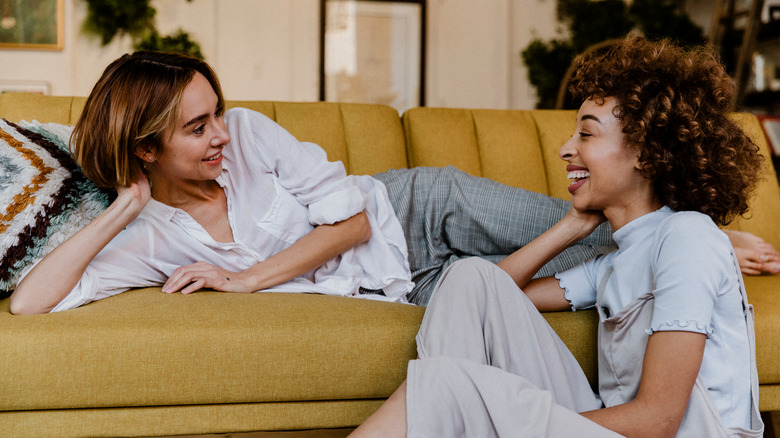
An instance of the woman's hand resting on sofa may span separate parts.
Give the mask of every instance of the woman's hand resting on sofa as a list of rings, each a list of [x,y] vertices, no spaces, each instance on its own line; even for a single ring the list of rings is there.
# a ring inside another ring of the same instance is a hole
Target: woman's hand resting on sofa
[[[363,211],[347,219],[328,225],[319,225],[289,247],[258,263],[241,272],[232,272],[205,262],[199,262],[177,268],[161,288],[164,293],[173,293],[179,291],[186,294],[205,288],[209,288],[224,292],[249,293],[266,289],[283,283],[319,267],[355,246],[368,241],[372,233],[367,213]]]
[[[774,247],[760,237],[748,232],[724,229],[734,248],[742,273],[746,275],[776,274],[780,272],[780,255]]]

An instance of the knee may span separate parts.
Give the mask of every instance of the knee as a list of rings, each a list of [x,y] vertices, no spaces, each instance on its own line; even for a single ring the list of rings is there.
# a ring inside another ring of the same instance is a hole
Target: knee
[[[504,287],[508,286],[517,287],[510,276],[495,263],[479,257],[470,257],[458,261],[454,263],[446,270],[444,275],[449,283],[464,285],[474,285],[483,288],[490,286],[500,286]]]
[[[481,279],[493,275],[493,270],[498,269],[497,265],[484,259],[477,257],[469,257],[455,262],[445,269],[440,279],[438,287],[446,285],[461,285],[475,283],[482,283]]]
[[[492,274],[495,269],[499,269],[496,264],[479,257],[469,257],[457,261],[450,265],[446,271],[454,271],[458,274],[452,274],[467,278],[477,276],[481,277],[488,273]]]
[[[476,296],[483,297],[486,289],[494,289],[496,284],[496,278],[506,274],[496,265],[491,262],[478,257],[471,257],[454,262],[444,271],[436,286],[432,295],[431,302],[435,301],[437,296],[441,296],[446,295],[448,300],[452,300],[454,296],[459,296],[464,298]]]
[[[464,359],[446,356],[430,356],[413,361],[416,373],[419,378],[417,382],[432,387],[437,387],[441,390],[445,390],[460,387],[463,385],[466,369],[473,364]]]

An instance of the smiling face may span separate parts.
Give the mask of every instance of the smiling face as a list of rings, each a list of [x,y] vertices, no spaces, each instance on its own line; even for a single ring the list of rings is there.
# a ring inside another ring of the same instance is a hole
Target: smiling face
[[[153,155],[147,151],[137,151],[137,155],[151,164],[148,168],[149,176],[154,188],[161,189],[161,185],[175,186],[212,181],[218,177],[222,170],[222,149],[230,140],[222,115],[217,96],[208,80],[201,73],[195,73],[192,79],[183,92],[181,100],[181,112],[175,124],[164,131],[162,136],[163,140],[161,152]]]
[[[572,206],[579,211],[594,210],[603,212],[615,230],[637,217],[655,210],[661,206],[654,193],[652,182],[639,174],[638,150],[627,145],[620,121],[613,113],[617,102],[614,98],[585,100],[579,110],[576,131],[570,140],[562,146],[559,152],[561,158],[567,162],[567,175],[570,180],[569,190],[572,195]]]

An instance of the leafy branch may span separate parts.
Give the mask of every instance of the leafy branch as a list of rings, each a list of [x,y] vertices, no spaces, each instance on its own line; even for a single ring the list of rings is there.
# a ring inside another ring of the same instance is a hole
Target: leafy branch
[[[107,45],[118,35],[129,35],[133,42],[133,50],[145,50],[172,51],[184,53],[203,59],[199,44],[191,39],[190,35],[181,29],[170,35],[161,35],[157,29],[155,23],[156,9],[152,7],[149,0],[84,0],[87,4],[87,15],[82,26],[84,32],[99,37],[103,46]]]
[[[536,89],[538,98],[536,108],[555,108],[558,92],[567,70],[576,55],[597,44],[612,39],[621,38],[633,31],[640,31],[649,39],[670,38],[683,45],[700,44],[704,42],[703,32],[682,9],[681,2],[674,0],[634,0],[630,5],[623,0],[558,0],[556,9],[558,20],[568,26],[569,39],[557,39],[546,42],[535,38],[521,53],[522,58],[528,69],[529,80]]]

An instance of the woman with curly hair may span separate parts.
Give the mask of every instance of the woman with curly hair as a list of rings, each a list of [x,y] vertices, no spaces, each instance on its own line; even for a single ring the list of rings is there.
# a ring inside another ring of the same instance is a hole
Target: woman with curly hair
[[[728,117],[735,88],[710,48],[685,51],[667,42],[652,43],[640,37],[629,37],[609,50],[584,57],[570,87],[582,101],[574,135],[559,151],[566,163],[572,197],[570,212],[547,232],[494,266],[474,258],[456,263],[444,273],[435,290],[417,338],[420,359],[409,363],[407,381],[354,435],[405,436],[595,436],[761,437],[763,432],[758,406],[752,306],[748,305],[733,247],[717,227],[748,211],[747,200],[763,165],[757,147]],[[595,306],[598,314],[598,388],[595,394],[576,360],[538,311],[581,310]],[[618,249],[546,278],[532,280],[532,275],[550,258],[584,236],[605,220],[611,225]]]

